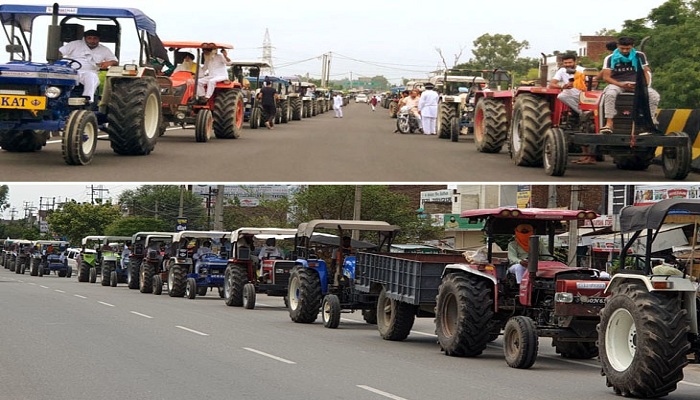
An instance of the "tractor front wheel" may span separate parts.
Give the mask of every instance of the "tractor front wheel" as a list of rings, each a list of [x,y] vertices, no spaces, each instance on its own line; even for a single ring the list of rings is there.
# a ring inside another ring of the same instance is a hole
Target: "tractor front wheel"
[[[254,309],[256,301],[256,291],[254,283],[246,283],[243,287],[243,307],[246,309]]]
[[[323,298],[322,309],[322,320],[325,328],[334,329],[339,326],[341,312],[341,308],[340,301],[337,295],[332,294],[328,294]]]
[[[62,152],[64,160],[68,165],[87,165],[91,162],[97,146],[98,126],[97,119],[94,113],[88,110],[78,110],[71,112],[66,123],[65,131],[62,140]]]
[[[520,369],[528,369],[533,365],[536,359],[538,350],[538,337],[536,327],[534,322],[531,318],[523,316],[517,316],[509,319],[504,328],[503,341],[503,346],[506,362],[510,367]]]
[[[545,134],[544,138],[543,163],[546,174],[550,176],[563,176],[566,170],[568,159],[568,147],[566,137],[564,131],[560,128],[549,128]]]
[[[195,129],[195,138],[196,142],[204,143],[209,141],[212,135],[213,127],[213,119],[211,111],[207,109],[202,109],[196,114]]]

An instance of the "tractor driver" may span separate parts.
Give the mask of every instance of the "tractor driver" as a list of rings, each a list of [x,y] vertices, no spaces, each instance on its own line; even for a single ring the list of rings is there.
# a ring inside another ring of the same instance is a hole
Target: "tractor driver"
[[[336,249],[333,254],[333,257],[331,261],[331,270],[335,271],[336,266],[343,261],[343,258],[354,254],[354,250],[351,245],[351,237],[347,236],[343,236],[342,240],[341,247]]]
[[[508,272],[515,275],[516,281],[519,285],[520,284],[529,264],[528,261],[530,241],[529,241],[534,232],[533,226],[529,224],[518,224],[515,229],[515,239],[508,244],[508,258],[510,263],[512,264],[508,270]],[[551,258],[550,254],[540,241],[540,255],[545,257],[543,258]]]
[[[557,89],[561,88],[562,90],[557,97],[563,103],[573,110],[579,117],[582,113],[579,104],[580,92],[586,88],[579,88],[574,86],[575,72],[583,72],[584,68],[580,66],[576,65],[576,55],[572,54],[565,54],[562,58],[562,67],[556,72],[549,85],[550,88]]]
[[[62,57],[72,59],[79,62],[82,65],[78,71],[79,81],[84,87],[83,96],[90,98],[90,103],[94,102],[94,95],[100,83],[98,75],[98,70],[104,70],[112,66],[118,65],[118,61],[116,57],[109,48],[100,44],[100,35],[98,31],[94,30],[89,30],[84,33],[84,38],[67,43],[58,49]]]
[[[265,259],[283,259],[283,253],[281,249],[276,245],[276,238],[268,238],[265,243],[265,246],[261,247],[258,257],[260,260]]]

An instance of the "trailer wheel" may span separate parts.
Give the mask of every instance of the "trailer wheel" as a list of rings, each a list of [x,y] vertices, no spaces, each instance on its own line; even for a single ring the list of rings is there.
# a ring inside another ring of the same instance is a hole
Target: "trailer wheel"
[[[84,261],[81,261],[78,271],[78,282],[88,282],[89,276],[90,264]]]
[[[195,299],[197,294],[197,289],[196,280],[193,278],[187,278],[187,280],[185,290],[185,297],[189,299]]]
[[[235,264],[229,264],[225,270],[224,289],[224,293],[226,305],[240,307],[244,305],[244,287],[248,280],[246,266]]]
[[[139,289],[139,271],[138,273],[139,266],[134,262],[130,262],[127,268],[127,282],[129,289]]]
[[[624,283],[614,288],[600,314],[601,319],[598,326],[600,358],[607,385],[613,388],[616,394],[627,397],[650,398],[665,396],[677,388],[677,383],[683,379],[683,369],[688,363],[687,355],[690,349],[688,334],[690,327],[687,312],[682,305],[682,294],[677,292],[667,293],[649,293],[643,283]]]
[[[560,354],[563,358],[576,359],[590,359],[598,356],[598,348],[594,342],[562,342],[554,341],[555,351]]]
[[[256,294],[255,285],[251,283],[246,283],[243,287],[243,307],[246,309],[254,309],[256,301]]]
[[[691,170],[692,152],[692,143],[687,134],[683,132],[672,132],[667,136],[682,137],[688,137],[687,143],[685,146],[671,147],[664,147],[662,153],[662,162],[664,174],[667,179],[677,180],[681,180],[685,179]]]
[[[506,114],[505,102],[492,99],[483,99],[478,101],[475,109],[474,128],[474,141],[477,151],[484,153],[499,153],[507,140],[508,132],[508,120]]]
[[[64,161],[69,165],[85,165],[90,164],[96,149],[98,132],[98,125],[96,116],[92,111],[86,110],[76,110],[71,112],[66,123],[65,131],[62,140],[62,152]]]
[[[289,312],[291,320],[298,323],[312,323],[317,319],[321,305],[321,299],[322,295],[320,278],[317,272],[308,268],[297,266],[291,270],[288,289],[289,305]]]
[[[153,278],[153,286],[152,293],[155,295],[161,295],[162,293],[163,283],[162,278],[160,274],[156,274]]]
[[[118,283],[118,276],[116,271],[111,271],[110,276],[110,286],[113,287],[117,287]]]
[[[517,316],[509,319],[505,326],[504,331],[503,348],[506,362],[511,368],[528,369],[533,365],[536,359],[538,350],[538,338],[536,326],[531,318],[523,316]]]
[[[366,310],[362,310],[362,315],[365,322],[369,324],[376,325],[377,323],[377,310],[375,307],[374,309]]]
[[[568,147],[566,137],[564,131],[560,128],[549,128],[545,134],[544,138],[543,163],[546,174],[550,176],[563,176],[566,170],[568,159]]]
[[[511,158],[516,165],[536,167],[542,165],[542,156],[543,140],[545,132],[551,127],[551,118],[549,104],[544,97],[527,94],[518,95],[514,104],[512,123],[510,127],[509,138],[509,149]]]
[[[153,278],[155,271],[155,267],[148,263],[144,261],[141,266],[140,270],[139,283],[139,291],[142,293],[152,293],[153,285]]]
[[[321,311],[322,320],[324,327],[331,329],[336,329],[339,325],[340,320],[341,308],[340,301],[337,295],[331,294],[327,294],[323,299]]]
[[[154,77],[145,77],[138,79],[119,79],[114,81],[112,85],[112,93],[109,99],[107,119],[108,123],[106,129],[109,135],[111,146],[114,152],[121,155],[149,155],[153,150],[161,129],[162,114],[161,107],[160,88]]]
[[[204,143],[209,141],[212,135],[213,127],[213,119],[211,111],[207,109],[202,109],[196,114],[195,129],[195,138],[196,142]]]
[[[95,283],[96,281],[97,275],[97,271],[95,267],[91,267],[89,270],[89,277],[88,279],[89,283]],[[63,275],[66,273],[59,272],[59,276]]]
[[[472,357],[480,355],[486,347],[490,337],[490,324],[493,318],[493,295],[490,285],[484,280],[477,277],[460,274],[449,274],[443,280],[438,289],[435,324],[439,344],[446,355]]]
[[[168,276],[167,286],[168,290],[168,295],[171,297],[182,297],[185,295],[186,283],[186,275],[185,268],[179,264],[175,264],[170,266]]]
[[[401,341],[407,338],[415,321],[415,307],[406,303],[394,300],[388,297],[386,292],[386,288],[382,288],[377,304],[377,324],[379,332],[382,338],[386,340],[397,341]]]

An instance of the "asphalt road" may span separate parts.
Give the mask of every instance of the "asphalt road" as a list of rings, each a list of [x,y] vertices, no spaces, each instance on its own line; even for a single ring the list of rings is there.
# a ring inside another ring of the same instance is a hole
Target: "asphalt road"
[[[533,368],[524,371],[508,368],[503,359],[500,338],[482,356],[472,359],[447,357],[441,354],[435,340],[432,320],[419,319],[405,342],[388,342],[380,338],[375,326],[365,324],[358,313],[345,315],[338,330],[325,329],[319,321],[310,325],[292,323],[280,298],[260,296],[255,310],[226,307],[216,293],[190,300],[143,294],[125,287],[112,288],[54,276],[37,277],[21,276],[0,268],[0,400],[52,399],[174,399],[197,398],[262,399],[387,399],[400,400],[565,398],[572,400],[616,398],[610,389],[606,388],[596,360],[566,360],[556,355],[548,342],[541,340],[539,357]],[[700,390],[700,367],[688,366],[684,380],[668,399],[696,399]]]
[[[193,130],[174,128],[159,139],[154,152],[147,156],[127,157],[114,154],[106,139],[99,141],[93,163],[87,166],[66,166],[62,158],[60,140],[52,140],[42,151],[35,153],[16,153],[0,152],[0,167],[5,181],[24,182],[54,181],[67,182],[200,182],[328,182],[508,182],[515,183],[550,182],[665,182],[661,168],[655,164],[646,171],[624,171],[616,169],[611,161],[590,165],[570,164],[564,177],[548,177],[541,168],[527,168],[514,166],[505,150],[498,154],[483,154],[476,151],[471,137],[463,136],[457,144],[434,136],[394,134],[395,120],[388,117],[388,111],[380,107],[373,113],[368,105],[351,103],[344,111],[345,117],[337,120],[330,111],[312,118],[278,125],[274,130],[261,129],[252,130],[246,125],[239,140],[212,140],[207,143],[195,143]],[[698,181],[700,176],[692,172],[687,181]]]

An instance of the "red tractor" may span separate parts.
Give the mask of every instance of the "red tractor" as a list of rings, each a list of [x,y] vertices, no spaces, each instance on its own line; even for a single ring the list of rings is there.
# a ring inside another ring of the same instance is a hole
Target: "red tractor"
[[[195,124],[195,141],[200,142],[208,142],[213,133],[217,138],[228,139],[239,138],[242,129],[244,112],[244,102],[241,92],[242,86],[240,82],[229,80],[217,83],[214,93],[208,101],[202,104],[197,101],[196,92],[202,66],[202,48],[213,45],[217,49],[232,49],[233,45],[221,43],[208,43],[173,41],[166,41],[162,44],[171,51],[176,65],[183,64],[189,51],[196,53],[194,58],[196,61],[192,70],[177,70],[168,76],[159,76],[158,80],[161,90],[163,118],[167,127],[171,122],[182,126]],[[163,128],[161,134],[165,132]]]

